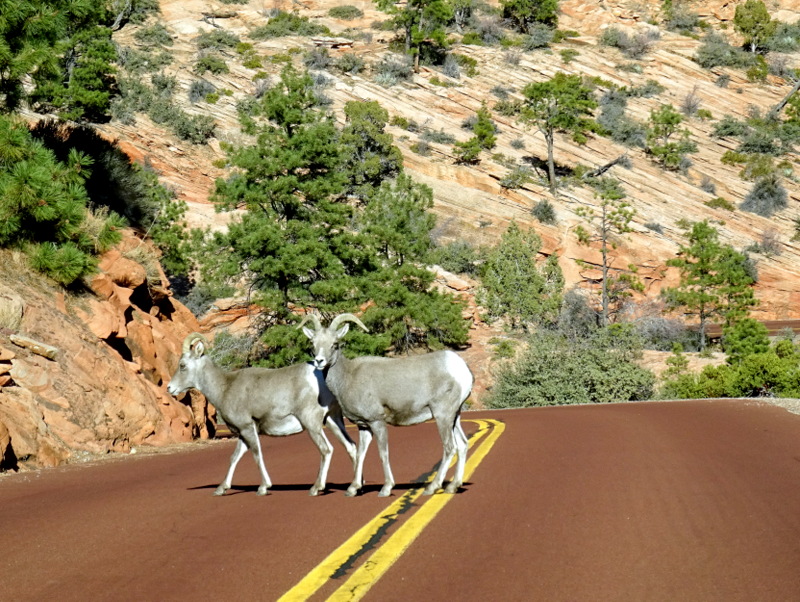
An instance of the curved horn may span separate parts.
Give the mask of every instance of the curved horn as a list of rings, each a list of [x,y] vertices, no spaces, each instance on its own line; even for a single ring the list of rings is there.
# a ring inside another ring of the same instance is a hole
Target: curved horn
[[[369,332],[369,330],[361,321],[358,317],[351,313],[345,313],[337,316],[332,320],[329,326],[330,330],[335,330],[341,323],[347,321],[352,322],[356,324],[366,332]]]
[[[186,353],[190,352],[193,346],[196,342],[201,341],[208,347],[208,341],[205,336],[197,332],[193,332],[184,339],[182,349],[182,353]]]
[[[313,322],[314,327],[315,331],[319,331],[321,328],[321,324],[319,318],[316,313],[307,313],[303,318],[301,322],[295,327],[298,329],[302,328],[309,320]]]

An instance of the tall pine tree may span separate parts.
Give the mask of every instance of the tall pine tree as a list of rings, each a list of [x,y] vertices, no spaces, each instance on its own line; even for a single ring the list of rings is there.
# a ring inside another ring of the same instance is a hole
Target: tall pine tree
[[[668,265],[680,269],[680,281],[679,286],[665,289],[662,294],[669,306],[674,309],[680,309],[687,315],[696,317],[699,323],[700,349],[705,349],[707,343],[706,330],[711,319],[721,318],[729,325],[746,316],[751,308],[757,304],[752,288],[754,281],[748,269],[746,257],[729,246],[720,242],[718,231],[707,220],[685,224],[687,244],[680,247],[677,257],[668,261]]]
[[[218,181],[214,198],[221,210],[242,212],[226,232],[212,235],[204,277],[246,285],[272,314],[273,326],[263,335],[273,366],[305,358],[306,344],[293,327],[295,307],[314,308],[328,318],[337,313],[363,310],[362,319],[371,330],[370,335],[355,333],[348,346],[349,352],[380,354],[389,349],[400,353],[414,347],[433,348],[465,342],[467,327],[461,316],[461,303],[432,289],[433,274],[424,267],[430,245],[432,192],[402,174],[377,186],[380,170],[401,171],[397,151],[383,135],[384,113],[372,103],[347,106],[348,123],[341,132],[330,115],[317,106],[310,76],[287,66],[280,79],[242,118],[247,132],[255,138],[253,145],[230,149],[231,177]],[[356,169],[354,157],[360,153],[369,160],[369,169]],[[360,201],[354,204],[348,193],[358,189]]]

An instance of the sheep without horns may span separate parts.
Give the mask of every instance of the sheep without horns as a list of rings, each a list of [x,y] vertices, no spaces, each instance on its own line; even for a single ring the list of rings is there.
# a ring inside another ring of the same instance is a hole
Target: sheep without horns
[[[389,461],[387,425],[407,426],[433,419],[436,423],[443,445],[443,456],[435,476],[424,492],[427,496],[434,493],[441,487],[452,456],[457,455],[454,477],[444,491],[454,493],[462,486],[468,443],[460,423],[460,412],[472,389],[473,377],[466,363],[453,351],[440,351],[422,355],[397,358],[372,357],[346,358],[340,350],[340,342],[349,329],[349,321],[368,331],[365,325],[353,314],[340,314],[325,329],[315,314],[308,314],[299,325],[313,344],[315,368],[326,371],[326,383],[337,399],[345,416],[359,427],[359,441],[354,479],[347,491],[348,496],[355,496],[363,485],[363,465],[367,448],[375,435],[384,472],[384,484],[379,495],[388,497],[395,483]],[[303,326],[310,320],[314,325],[313,329]]]
[[[307,363],[276,369],[258,368],[254,367],[228,372],[218,367],[206,353],[208,343],[202,335],[194,333],[185,338],[179,365],[168,386],[168,393],[178,395],[192,388],[199,390],[216,409],[231,431],[238,439],[226,477],[216,490],[214,495],[222,495],[230,488],[236,466],[247,449],[251,451],[261,474],[261,482],[257,495],[265,495],[272,484],[264,464],[258,433],[274,436],[292,435],[306,430],[321,453],[321,462],[318,476],[309,493],[315,495],[324,490],[333,449],[324,432],[323,425],[327,424],[339,441],[343,444],[355,466],[356,446],[347,434],[339,406],[312,365]]]

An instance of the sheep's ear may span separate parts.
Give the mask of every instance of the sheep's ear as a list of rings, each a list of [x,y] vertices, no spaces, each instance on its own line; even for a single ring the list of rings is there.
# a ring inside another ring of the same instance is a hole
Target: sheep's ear
[[[315,331],[307,327],[303,327],[302,330],[305,335],[308,339],[313,340],[315,333]]]
[[[343,338],[345,334],[349,331],[349,325],[350,324],[346,323],[337,331],[336,335],[337,339],[339,339]]]

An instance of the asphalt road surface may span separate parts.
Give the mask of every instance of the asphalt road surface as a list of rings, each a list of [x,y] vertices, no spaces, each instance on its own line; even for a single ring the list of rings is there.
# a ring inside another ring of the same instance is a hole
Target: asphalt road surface
[[[770,405],[742,400],[707,401],[621,404],[464,413],[464,428],[471,437],[467,484],[457,495],[420,496],[419,486],[439,459],[441,446],[433,424],[390,429],[392,463],[398,484],[391,498],[377,498],[382,477],[374,445],[366,464],[367,492],[354,499],[342,495],[352,475],[345,453],[337,445],[329,477],[329,493],[314,499],[307,494],[318,469],[318,453],[305,434],[279,439],[262,437],[268,471],[275,485],[267,497],[255,496],[259,477],[249,454],[241,460],[231,491],[223,498],[210,495],[225,473],[234,441],[199,443],[173,453],[141,454],[120,459],[0,477],[0,600],[132,600],[370,600],[715,601],[800,601],[800,417]]]

